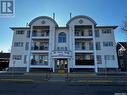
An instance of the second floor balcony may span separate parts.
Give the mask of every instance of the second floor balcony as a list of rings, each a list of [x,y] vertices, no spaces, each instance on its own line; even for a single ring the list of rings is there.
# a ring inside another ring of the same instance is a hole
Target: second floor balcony
[[[93,50],[93,44],[92,40],[86,40],[88,41],[84,40],[75,40],[75,50],[78,50],[89,51]]]
[[[38,45],[33,45],[31,48],[31,50],[36,50],[34,51],[41,50],[48,51],[49,49],[48,45],[46,44],[47,45],[36,46]]]

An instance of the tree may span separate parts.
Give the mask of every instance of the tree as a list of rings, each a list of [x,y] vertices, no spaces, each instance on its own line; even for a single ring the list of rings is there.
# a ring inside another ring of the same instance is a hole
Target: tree
[[[126,15],[126,19],[121,26],[121,30],[126,33],[127,33],[127,17]]]

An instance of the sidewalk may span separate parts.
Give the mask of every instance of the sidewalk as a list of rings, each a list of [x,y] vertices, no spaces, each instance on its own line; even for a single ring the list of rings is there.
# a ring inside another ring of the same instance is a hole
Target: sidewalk
[[[121,82],[127,84],[127,73],[107,73],[105,76],[105,73],[98,73],[100,74],[96,73],[98,74],[94,73],[49,73],[51,72],[44,73],[40,72],[42,73],[18,73],[20,72],[16,73],[12,73],[8,72],[9,73],[0,73],[0,81],[4,81],[17,82],[43,82],[47,81],[48,82],[77,82],[92,83],[106,83],[117,82]]]

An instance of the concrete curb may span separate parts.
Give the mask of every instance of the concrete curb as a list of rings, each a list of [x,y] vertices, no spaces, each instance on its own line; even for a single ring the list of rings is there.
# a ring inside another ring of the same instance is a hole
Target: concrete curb
[[[32,83],[34,81],[30,79],[0,79],[0,81],[5,82],[13,82],[26,83]]]
[[[54,76],[68,76],[66,75],[71,76],[87,76],[85,77],[89,76],[87,77],[93,77],[97,75],[95,74],[54,74],[42,73],[43,74],[39,73],[35,74],[37,73],[26,73],[23,75],[34,76],[47,76],[45,75]]]

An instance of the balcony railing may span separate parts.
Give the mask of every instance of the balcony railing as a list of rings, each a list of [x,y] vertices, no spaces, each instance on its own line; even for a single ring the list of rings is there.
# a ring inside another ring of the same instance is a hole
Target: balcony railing
[[[35,45],[31,47],[31,50],[49,50],[49,47],[47,46],[39,46]]]
[[[81,36],[79,37],[83,37],[86,36],[84,37],[91,36],[92,36],[92,30],[90,31],[75,31],[75,36],[77,37]]]
[[[85,48],[81,47],[83,48],[75,48],[75,50],[78,50],[89,51],[93,50],[93,47],[89,48]]]
[[[86,51],[93,50],[93,45],[89,46],[75,46],[75,50],[85,50]]]
[[[38,60],[32,59],[31,61],[31,65],[41,65],[45,66],[48,65],[48,61],[46,60]]]
[[[94,65],[94,60],[92,59],[90,60],[74,60],[76,61],[76,65]]]
[[[32,35],[32,37],[48,37],[49,36],[49,32],[33,32]]]

